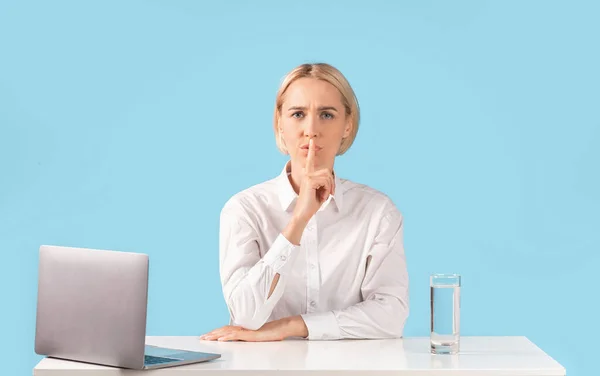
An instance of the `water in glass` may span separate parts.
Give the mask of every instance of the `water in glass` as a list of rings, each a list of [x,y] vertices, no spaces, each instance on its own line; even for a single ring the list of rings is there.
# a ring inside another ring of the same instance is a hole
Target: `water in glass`
[[[451,274],[433,274],[430,280],[431,317],[430,334],[431,352],[435,354],[454,354],[458,353],[460,344],[460,295],[461,279],[459,275]]]

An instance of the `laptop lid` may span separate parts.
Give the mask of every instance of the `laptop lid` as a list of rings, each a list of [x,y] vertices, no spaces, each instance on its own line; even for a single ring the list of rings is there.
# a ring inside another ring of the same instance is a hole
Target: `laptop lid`
[[[145,254],[67,247],[42,245],[39,254],[38,290],[35,343],[35,352],[40,355],[120,367],[141,369],[144,365],[144,357],[147,305],[149,259]]]

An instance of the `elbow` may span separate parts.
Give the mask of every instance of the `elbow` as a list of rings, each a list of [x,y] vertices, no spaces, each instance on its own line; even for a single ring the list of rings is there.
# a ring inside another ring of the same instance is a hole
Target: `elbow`
[[[398,298],[393,298],[389,303],[390,310],[388,312],[388,318],[385,325],[381,325],[380,330],[383,338],[385,339],[402,338],[404,334],[404,329],[409,313],[408,303]]]
[[[266,323],[271,315],[274,306],[282,295],[283,289],[282,281],[280,281],[274,293],[265,300],[263,292],[250,288],[239,289],[235,288],[227,295],[227,304],[230,314],[231,320],[233,325],[237,325],[249,330],[258,330]]]
[[[253,303],[249,304],[237,305],[231,300],[228,305],[232,322],[233,325],[240,326],[249,330],[257,330],[265,324],[270,313],[265,306],[259,306]]]
[[[393,322],[386,328],[385,329],[385,337],[390,338],[402,338],[403,336],[404,329],[406,320],[397,320]]]
[[[404,329],[409,315],[409,309],[408,304],[399,300],[398,314],[395,319],[389,327],[388,333],[391,338],[402,338],[404,333]]]

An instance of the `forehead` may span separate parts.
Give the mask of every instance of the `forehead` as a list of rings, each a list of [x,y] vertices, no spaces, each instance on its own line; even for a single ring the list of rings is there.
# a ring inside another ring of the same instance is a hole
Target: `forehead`
[[[311,104],[320,105],[329,105],[333,106],[342,104],[341,96],[338,90],[331,84],[325,81],[312,78],[301,78],[291,84],[286,91],[284,102],[286,105],[293,106],[307,106]]]

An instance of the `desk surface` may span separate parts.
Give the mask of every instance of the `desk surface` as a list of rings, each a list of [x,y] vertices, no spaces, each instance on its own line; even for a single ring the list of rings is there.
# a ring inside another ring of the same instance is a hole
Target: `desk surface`
[[[88,375],[100,376],[115,375],[145,375],[149,372],[163,376],[176,375],[234,375],[255,376],[273,372],[279,375],[297,375],[309,373],[313,375],[337,375],[350,371],[362,375],[414,375],[423,376],[442,375],[449,376],[536,375],[566,375],[565,369],[558,363],[525,337],[461,337],[461,353],[457,355],[432,355],[429,351],[429,337],[421,337],[390,340],[357,340],[323,341],[289,340],[278,342],[253,343],[235,342],[224,343],[201,341],[196,336],[182,337],[147,337],[147,344],[187,350],[219,353],[223,356],[215,361],[149,371],[124,370],[116,368],[48,358],[43,359],[34,369],[34,375],[45,376],[67,375],[71,376]]]

